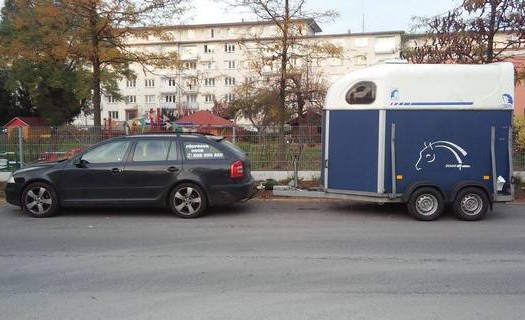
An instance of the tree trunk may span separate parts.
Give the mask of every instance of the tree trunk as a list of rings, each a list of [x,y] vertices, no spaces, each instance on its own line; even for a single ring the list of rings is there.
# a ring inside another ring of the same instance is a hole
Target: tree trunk
[[[287,74],[288,52],[288,47],[289,25],[290,21],[289,16],[289,1],[285,0],[285,18],[284,18],[282,31],[283,33],[280,71],[279,92],[278,121],[278,139],[277,162],[278,169],[285,167],[286,153],[285,128],[286,102],[285,104],[286,94],[286,80]]]
[[[96,57],[93,62],[93,79],[92,83],[93,95],[93,101],[94,123],[94,127],[101,127],[102,123],[101,122],[101,78],[100,63]]]

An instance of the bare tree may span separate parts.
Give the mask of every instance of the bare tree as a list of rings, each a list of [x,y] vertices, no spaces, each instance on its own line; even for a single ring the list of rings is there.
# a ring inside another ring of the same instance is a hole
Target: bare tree
[[[427,18],[416,18],[416,24],[414,31],[419,34],[407,36],[412,38],[407,47],[403,50],[402,55],[413,63],[489,63],[507,59],[515,54],[517,50],[525,45],[525,1],[519,0],[464,0],[461,5],[442,16]]]
[[[313,43],[308,44],[305,38],[321,31],[315,20],[332,19],[338,15],[335,11],[313,12],[306,10],[306,0],[231,0],[230,3],[235,6],[241,6],[250,10],[259,20],[272,22],[275,26],[277,31],[274,35],[253,35],[250,39],[246,39],[246,43],[255,41],[256,44],[252,51],[256,52],[259,59],[253,61],[252,69],[261,71],[263,78],[267,78],[266,85],[275,86],[278,95],[277,106],[277,118],[279,130],[278,163],[284,162],[285,152],[285,128],[287,109],[287,99],[294,84],[292,75],[298,73],[294,69],[294,64],[305,58],[304,53],[310,51],[305,49],[309,45],[313,47]],[[275,78],[274,84],[270,83]],[[336,46],[330,46],[333,50]]]

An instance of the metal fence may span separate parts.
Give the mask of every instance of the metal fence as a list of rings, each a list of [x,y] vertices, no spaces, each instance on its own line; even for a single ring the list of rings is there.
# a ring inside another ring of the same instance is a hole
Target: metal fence
[[[319,127],[286,127],[285,155],[280,157],[277,155],[278,149],[278,134],[277,128],[267,128],[263,133],[246,126],[223,127],[211,126],[178,126],[169,128],[149,126],[130,127],[104,127],[82,126],[11,128],[1,133],[0,138],[0,171],[11,171],[22,166],[41,161],[53,161],[66,158],[98,142],[108,138],[130,134],[196,132],[222,136],[234,143],[247,152],[252,164],[252,170],[276,170],[289,171],[294,169],[294,161],[298,162],[298,170],[320,170],[321,160],[321,131]],[[279,157],[282,161],[278,161]]]
[[[119,127],[65,126],[62,127],[12,128],[0,133],[0,171],[11,171],[22,166],[40,161],[52,161],[67,158],[87,147],[107,138],[129,134],[153,133],[158,132],[199,132],[223,136],[247,152],[252,164],[252,170],[277,171],[289,171],[294,170],[294,162],[297,162],[297,170],[311,170],[316,171],[321,169],[321,129],[317,126],[291,127],[286,128],[284,156],[278,154],[278,128],[268,128],[263,132],[259,132],[249,127],[180,126],[168,128],[143,126],[129,128]],[[514,171],[525,171],[525,152],[514,154]]]

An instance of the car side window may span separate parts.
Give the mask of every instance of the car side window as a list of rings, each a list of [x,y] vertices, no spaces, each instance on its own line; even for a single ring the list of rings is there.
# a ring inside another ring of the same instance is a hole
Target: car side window
[[[220,150],[206,142],[193,142],[185,141],[183,145],[184,152],[186,159],[190,160],[221,159],[225,159],[226,155]]]
[[[155,140],[147,139],[143,140],[138,140],[135,149],[132,159],[134,162],[153,161],[165,161],[167,160],[170,149],[171,142],[168,140]]]
[[[117,141],[104,144],[88,152],[82,156],[82,159],[87,161],[89,163],[106,163],[121,162],[124,158],[126,152],[131,142],[129,141]]]
[[[177,146],[177,142],[176,141],[172,141],[171,144],[168,156],[168,159],[169,161],[180,160],[179,153]]]
[[[354,85],[350,89],[346,95],[346,100],[350,105],[359,104],[371,104],[375,101],[376,97],[376,84],[372,82],[368,81],[361,81]]]

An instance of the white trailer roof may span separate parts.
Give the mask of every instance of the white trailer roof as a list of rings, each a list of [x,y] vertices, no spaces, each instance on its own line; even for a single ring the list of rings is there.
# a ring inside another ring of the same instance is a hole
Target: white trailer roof
[[[514,69],[512,63],[506,62],[485,65],[433,64],[391,64],[387,63],[366,68],[347,74],[333,84],[328,91],[325,102],[324,110],[339,109],[491,109],[512,109],[514,102]],[[362,83],[373,83],[375,97],[372,103],[353,102],[351,105],[347,100],[349,91]]]

